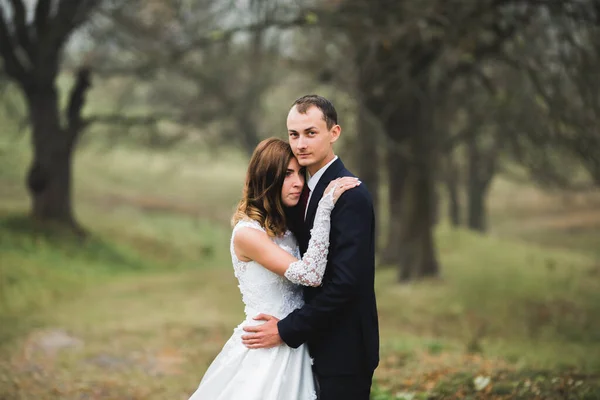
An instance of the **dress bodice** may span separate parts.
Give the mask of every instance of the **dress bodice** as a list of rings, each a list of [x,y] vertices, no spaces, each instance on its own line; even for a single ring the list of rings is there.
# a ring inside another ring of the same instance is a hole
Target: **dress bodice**
[[[245,306],[245,313],[250,319],[260,313],[272,315],[280,319],[286,316],[295,309],[302,307],[304,303],[301,287],[291,282],[287,279],[270,271],[255,261],[244,262],[238,259],[234,251],[233,240],[237,230],[243,227],[248,227],[265,232],[258,222],[251,220],[241,220],[235,226],[232,233],[230,249],[235,276],[238,280],[243,302]],[[283,236],[272,238],[273,242],[281,248],[295,257],[300,258],[298,244],[293,234],[288,230]]]

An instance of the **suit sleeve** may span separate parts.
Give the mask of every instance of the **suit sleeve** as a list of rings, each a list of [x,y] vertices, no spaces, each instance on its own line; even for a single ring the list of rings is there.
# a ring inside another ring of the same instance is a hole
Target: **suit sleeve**
[[[318,331],[326,328],[336,315],[358,295],[363,273],[362,269],[368,264],[364,259],[370,252],[371,243],[370,238],[373,222],[372,204],[367,193],[358,189],[346,192],[338,201],[332,213],[330,255],[327,278],[322,289],[312,300],[301,308],[294,311],[278,323],[279,334],[284,342],[292,348],[297,348]]]

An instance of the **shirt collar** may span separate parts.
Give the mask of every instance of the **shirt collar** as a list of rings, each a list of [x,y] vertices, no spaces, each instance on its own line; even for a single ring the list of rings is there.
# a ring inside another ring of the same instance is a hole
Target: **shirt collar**
[[[313,175],[311,177],[308,173],[306,174],[310,176],[308,180],[307,185],[311,192],[314,191],[314,190],[318,183],[320,179],[329,166],[335,162],[338,158],[337,156],[333,156],[335,157],[328,163],[320,169]]]

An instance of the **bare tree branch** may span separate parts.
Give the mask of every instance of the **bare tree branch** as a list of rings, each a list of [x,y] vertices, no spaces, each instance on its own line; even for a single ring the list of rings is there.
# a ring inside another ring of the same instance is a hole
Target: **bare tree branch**
[[[267,28],[273,28],[284,30],[306,25],[307,21],[305,12],[293,17],[279,20],[273,19],[269,19],[242,25],[232,27],[227,29],[213,30],[199,36],[185,44],[172,42],[163,42],[156,36],[155,32],[148,31],[125,15],[120,14],[110,15],[103,11],[99,11],[105,16],[110,18],[115,22],[121,31],[127,33],[135,38],[143,37],[148,38],[154,37],[155,41],[151,42],[154,52],[157,44],[160,44],[159,48],[165,59],[169,63],[176,63],[191,52],[201,50],[216,44],[229,41],[233,36],[239,33],[251,33],[261,31]],[[145,66],[138,65],[135,69],[146,69]]]
[[[2,55],[4,62],[4,68],[8,75],[15,79],[21,84],[25,83],[27,72],[15,54],[15,45],[9,31],[8,26],[4,12],[4,8],[0,7],[0,55]]]
[[[18,40],[20,46],[24,51],[27,55],[30,63],[33,63],[33,52],[31,39],[28,28],[26,18],[26,11],[24,3],[20,0],[10,0],[13,10],[14,15],[13,19],[15,27],[16,37]]]
[[[71,92],[67,109],[67,121],[68,125],[67,130],[69,133],[69,140],[75,140],[85,126],[84,121],[81,116],[82,109],[85,103],[85,96],[91,84],[90,73],[90,69],[87,67],[82,67],[78,72],[76,82]]]
[[[50,25],[55,26],[52,31],[47,32],[47,35],[38,39],[43,40],[42,46],[48,46],[48,53],[58,50],[65,42],[68,36],[80,25],[85,21],[91,11],[99,4],[100,0],[63,0],[59,2],[57,14],[51,19]]]
[[[35,17],[36,35],[39,42],[39,37],[41,37],[45,34],[47,23],[49,16],[51,5],[51,0],[38,0],[35,11]]]

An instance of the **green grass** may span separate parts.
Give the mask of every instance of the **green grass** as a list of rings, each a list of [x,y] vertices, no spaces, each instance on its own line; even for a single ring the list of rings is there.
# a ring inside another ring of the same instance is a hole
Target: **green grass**
[[[11,165],[10,171],[0,167],[0,392],[8,399],[74,399],[78,398],[183,399],[194,389],[206,368],[243,316],[242,302],[230,267],[228,219],[239,196],[246,166],[240,154],[213,156],[205,154],[119,150],[101,152],[92,146],[79,151],[75,166],[75,201],[78,218],[90,232],[85,240],[52,230],[39,229],[26,218],[27,200],[20,178],[28,157],[26,151],[1,153],[3,165]],[[376,284],[381,325],[382,363],[376,374],[373,399],[412,398],[526,398],[538,389],[551,397],[567,389],[573,398],[597,398],[598,381],[593,375],[600,371],[600,303],[599,260],[592,244],[600,235],[588,218],[572,217],[582,211],[576,207],[542,210],[527,204],[532,195],[524,188],[523,203],[507,203],[509,189],[500,187],[492,192],[493,234],[485,237],[441,224],[436,231],[442,278],[398,286],[394,269],[379,267]],[[44,344],[52,334],[73,339],[57,349]],[[570,228],[583,219],[588,239],[579,241]],[[473,385],[474,377],[490,375],[492,384],[480,392]]]
[[[464,351],[480,351],[487,355],[509,358],[514,362],[542,368],[548,368],[564,363],[592,370],[600,370],[600,322],[597,317],[600,313],[600,285],[596,279],[589,279],[596,270],[595,261],[587,256],[560,250],[551,250],[491,237],[483,237],[464,231],[454,231],[441,227],[437,233],[443,271],[441,280],[398,286],[394,281],[395,271],[383,270],[378,273],[378,302],[384,339],[400,332],[422,338],[441,338],[450,345],[458,345]],[[419,347],[431,348],[431,344],[423,343]],[[533,342],[537,351],[528,351]],[[439,348],[441,344],[434,344],[433,348]]]

